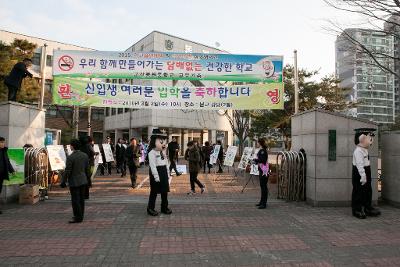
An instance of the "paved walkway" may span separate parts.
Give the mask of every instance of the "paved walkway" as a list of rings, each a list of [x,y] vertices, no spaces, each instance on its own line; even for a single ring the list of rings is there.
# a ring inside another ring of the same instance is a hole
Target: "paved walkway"
[[[143,182],[140,189],[129,189],[129,180],[115,176],[97,177],[92,192],[91,199],[87,202],[85,220],[82,224],[67,224],[72,212],[67,191],[56,188],[50,192],[50,199],[32,206],[8,205],[0,219],[0,266],[206,266],[400,266],[400,210],[387,206],[382,207],[382,217],[359,220],[352,217],[348,208],[313,208],[301,203],[287,203],[274,199],[274,186],[270,186],[273,195],[267,210],[257,210],[254,205],[257,201],[259,193],[256,181],[240,194],[245,179],[232,180],[232,175],[201,175],[200,179],[205,182],[208,189],[206,195],[186,196],[189,186],[187,174],[173,178],[170,199],[173,214],[150,217],[146,215],[148,187],[146,170],[142,168],[138,181]]]

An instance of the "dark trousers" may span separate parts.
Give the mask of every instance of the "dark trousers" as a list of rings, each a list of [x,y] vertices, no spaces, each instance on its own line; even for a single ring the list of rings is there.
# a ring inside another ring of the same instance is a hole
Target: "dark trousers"
[[[71,199],[72,206],[73,210],[74,219],[77,221],[82,221],[84,217],[85,201],[85,194],[87,186],[88,185],[81,185],[83,186],[74,187],[70,187]]]
[[[367,180],[366,184],[362,185],[361,184],[360,180],[361,178],[356,167],[354,166],[353,165],[352,176],[352,183],[353,187],[352,194],[352,208],[353,212],[356,211],[361,211],[364,206],[364,209],[371,209],[372,207],[372,192],[371,171],[370,166],[364,167],[365,172],[366,174]]]
[[[261,204],[259,205],[266,205],[268,197],[268,176],[262,174],[261,170],[259,173],[259,179],[261,191],[261,198],[259,203]]]
[[[121,173],[124,177],[126,174],[126,161],[124,160],[120,160],[119,162],[118,160],[117,167],[117,173],[118,171],[119,169]]]
[[[208,171],[210,174],[210,170],[212,165],[210,165],[210,159],[205,159],[203,166],[204,170],[204,174],[206,171],[206,167],[208,167]]]
[[[16,101],[16,99],[18,88],[7,84],[6,85],[8,88],[8,100],[11,101]]]
[[[204,185],[198,180],[197,175],[198,177],[198,172],[190,172],[190,179],[191,191],[195,192],[195,184],[197,184],[200,188],[204,188]]]
[[[173,169],[177,175],[178,172],[177,167],[176,168],[176,163],[174,159],[175,158],[169,158],[170,164],[169,168],[169,172],[171,172]]]
[[[223,161],[222,159],[218,159],[218,162],[219,170],[217,171],[222,172],[223,171],[222,167]]]
[[[137,168],[135,164],[128,164],[129,169],[130,173],[130,176],[132,187],[136,186],[137,174],[138,166]]]
[[[154,210],[155,208],[155,204],[157,197],[157,191],[153,190],[150,191],[150,192],[148,204],[148,209],[150,209]],[[168,192],[165,192],[161,193],[161,210],[166,210],[168,207]]]
[[[109,176],[110,174],[111,176],[111,169],[112,165],[111,162],[105,162],[107,163],[103,163],[101,166],[100,171],[101,175],[104,175],[105,169],[107,168]]]

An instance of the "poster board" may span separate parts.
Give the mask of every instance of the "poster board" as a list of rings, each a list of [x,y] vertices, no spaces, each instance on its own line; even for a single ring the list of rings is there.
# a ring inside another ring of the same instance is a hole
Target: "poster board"
[[[94,148],[95,153],[98,153],[98,164],[103,164],[103,160],[100,149],[98,144],[94,144],[93,150]]]
[[[178,172],[182,174],[187,174],[187,166],[185,165],[176,165]]]
[[[251,167],[250,174],[253,175],[259,175],[258,165],[256,164],[252,164]],[[251,160],[252,160],[258,157],[257,156],[257,155],[260,149],[261,148],[255,148],[252,154],[251,155],[250,161]]]
[[[236,146],[229,146],[226,152],[225,158],[224,161],[224,166],[228,166],[232,167],[234,163],[235,157],[237,153],[238,147]]]
[[[210,164],[215,164],[218,158],[218,156],[220,149],[221,146],[219,145],[215,145],[213,151],[213,152],[210,156]]]
[[[251,167],[250,174],[253,175],[259,175],[258,165],[256,164],[252,164]]]
[[[251,147],[245,147],[238,166],[239,169],[246,169],[247,166],[250,160],[250,158],[252,154],[253,148]]]
[[[24,178],[24,149],[22,148],[8,148],[8,155],[10,162],[13,167],[15,171],[15,174],[10,174],[9,177],[9,181],[5,180],[4,181],[4,185],[19,184],[24,184],[25,179]]]
[[[52,171],[60,170],[64,170],[66,166],[66,154],[63,146],[61,145],[48,145],[50,146],[46,146],[48,153],[50,165]]]
[[[106,162],[112,162],[114,161],[113,152],[112,152],[110,144],[102,144],[103,149],[105,157]]]

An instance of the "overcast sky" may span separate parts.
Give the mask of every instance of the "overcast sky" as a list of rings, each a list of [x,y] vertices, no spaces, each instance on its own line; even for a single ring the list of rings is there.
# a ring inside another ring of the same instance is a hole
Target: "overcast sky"
[[[327,6],[323,0],[246,0],[146,0],[142,1],[130,0],[113,1],[101,0],[0,0],[0,29],[92,48],[99,50],[116,51],[124,50],[153,30],[157,30],[208,45],[215,46],[216,41],[221,44],[220,48],[238,54],[284,55],[284,64],[293,63],[293,50],[297,48],[299,55],[299,66],[311,70],[319,69],[322,75],[334,73],[335,59],[334,47],[335,35],[325,30],[328,19],[347,24],[351,18],[348,13],[342,13]]]

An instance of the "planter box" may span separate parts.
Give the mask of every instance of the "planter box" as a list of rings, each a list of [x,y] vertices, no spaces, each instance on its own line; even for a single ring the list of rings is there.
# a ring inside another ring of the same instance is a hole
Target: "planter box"
[[[31,205],[37,203],[39,200],[39,186],[37,185],[25,184],[20,187],[19,202],[21,204],[29,204]]]

